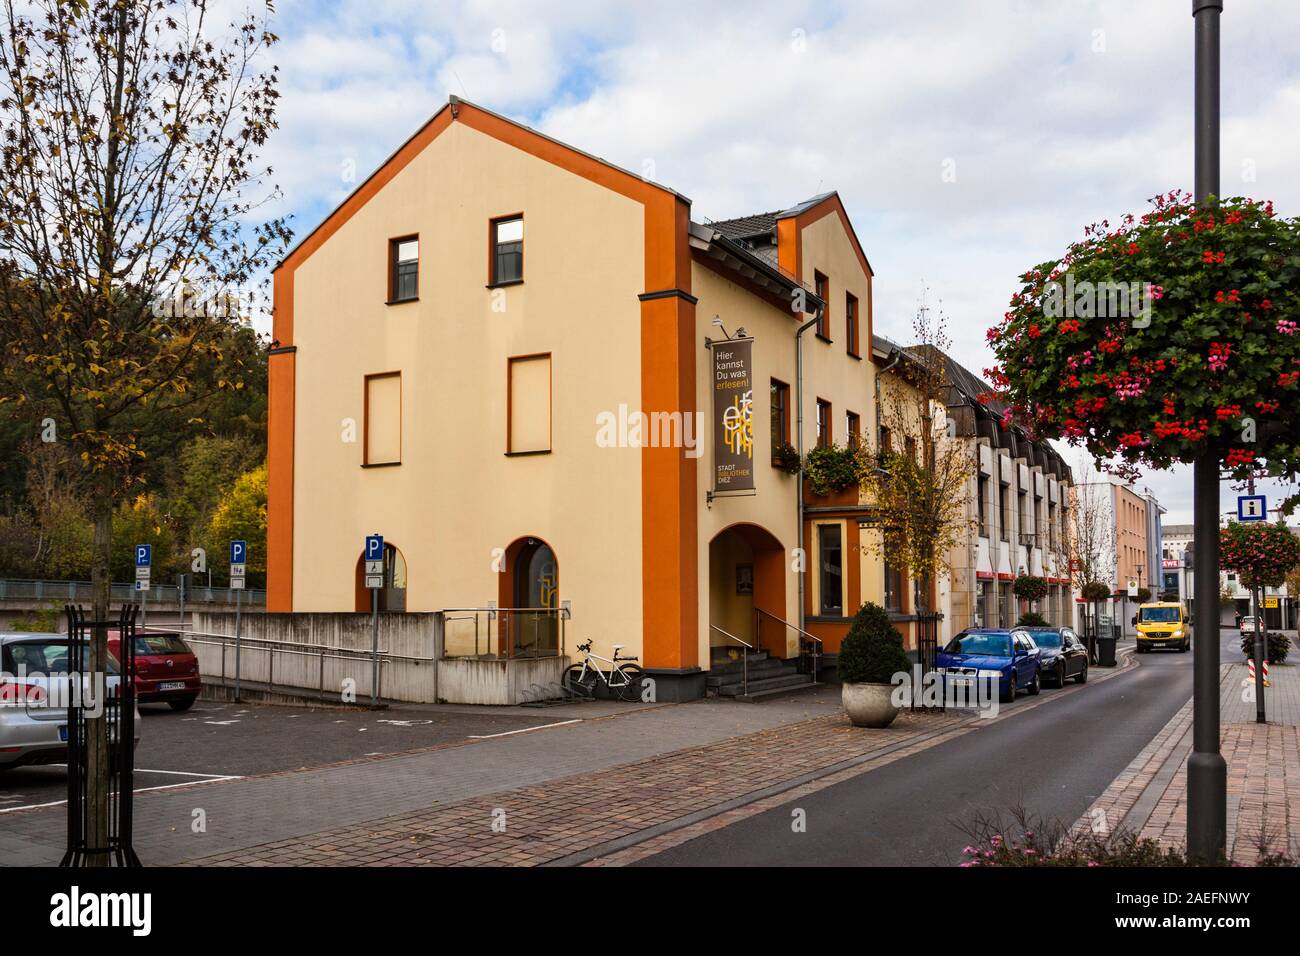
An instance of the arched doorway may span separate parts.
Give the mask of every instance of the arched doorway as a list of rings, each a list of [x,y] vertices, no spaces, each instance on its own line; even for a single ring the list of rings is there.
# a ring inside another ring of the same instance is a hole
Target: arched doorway
[[[724,649],[741,647],[722,633],[724,631],[778,658],[787,657],[787,629],[776,622],[785,618],[786,604],[785,551],[778,539],[759,525],[737,524],[721,531],[711,540],[709,548],[709,604],[710,646],[717,649],[716,653],[727,653]]]
[[[406,611],[407,568],[405,560],[400,551],[391,543],[385,542],[383,565],[383,586],[378,590],[379,602],[379,611]],[[369,613],[373,611],[371,590],[366,587],[365,561],[364,554],[358,556],[355,572],[355,611]]]
[[[558,560],[552,547],[541,538],[531,536],[518,539],[507,548],[504,567],[499,586],[498,606],[507,610],[499,627],[498,654],[511,657],[528,656],[550,656],[559,653],[559,619],[560,609]]]

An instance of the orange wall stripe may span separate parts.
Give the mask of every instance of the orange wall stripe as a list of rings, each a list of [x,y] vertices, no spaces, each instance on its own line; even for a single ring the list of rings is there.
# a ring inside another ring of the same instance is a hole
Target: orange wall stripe
[[[267,555],[267,611],[286,612],[292,610],[294,451],[296,354],[292,351],[272,353],[268,361],[268,412]]]

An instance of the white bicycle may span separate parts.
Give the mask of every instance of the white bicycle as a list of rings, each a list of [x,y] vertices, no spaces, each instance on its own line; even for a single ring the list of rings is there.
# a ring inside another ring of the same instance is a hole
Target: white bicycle
[[[607,689],[622,700],[630,702],[640,699],[643,676],[642,668],[635,663],[636,657],[620,657],[619,652],[624,645],[613,645],[613,659],[591,654],[592,640],[576,646],[585,655],[582,664],[573,664],[564,671],[561,684],[566,691],[589,698],[594,697],[597,684],[603,682]],[[608,673],[595,662],[609,665]]]

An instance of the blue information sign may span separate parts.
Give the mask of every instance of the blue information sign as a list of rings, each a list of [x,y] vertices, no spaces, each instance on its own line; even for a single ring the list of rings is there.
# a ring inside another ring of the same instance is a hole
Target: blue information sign
[[[1242,522],[1267,520],[1266,495],[1243,495],[1238,497],[1237,504],[1238,520]]]

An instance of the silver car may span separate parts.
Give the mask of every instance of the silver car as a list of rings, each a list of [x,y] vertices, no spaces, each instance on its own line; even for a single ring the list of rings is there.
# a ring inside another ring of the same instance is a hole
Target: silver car
[[[31,633],[0,633],[0,770],[23,765],[64,763],[67,759],[68,713],[65,705],[75,684],[69,673],[69,643],[66,635]],[[104,684],[109,695],[117,691],[120,681],[120,667],[111,654]],[[135,718],[135,744],[139,743],[140,717],[137,706]]]

